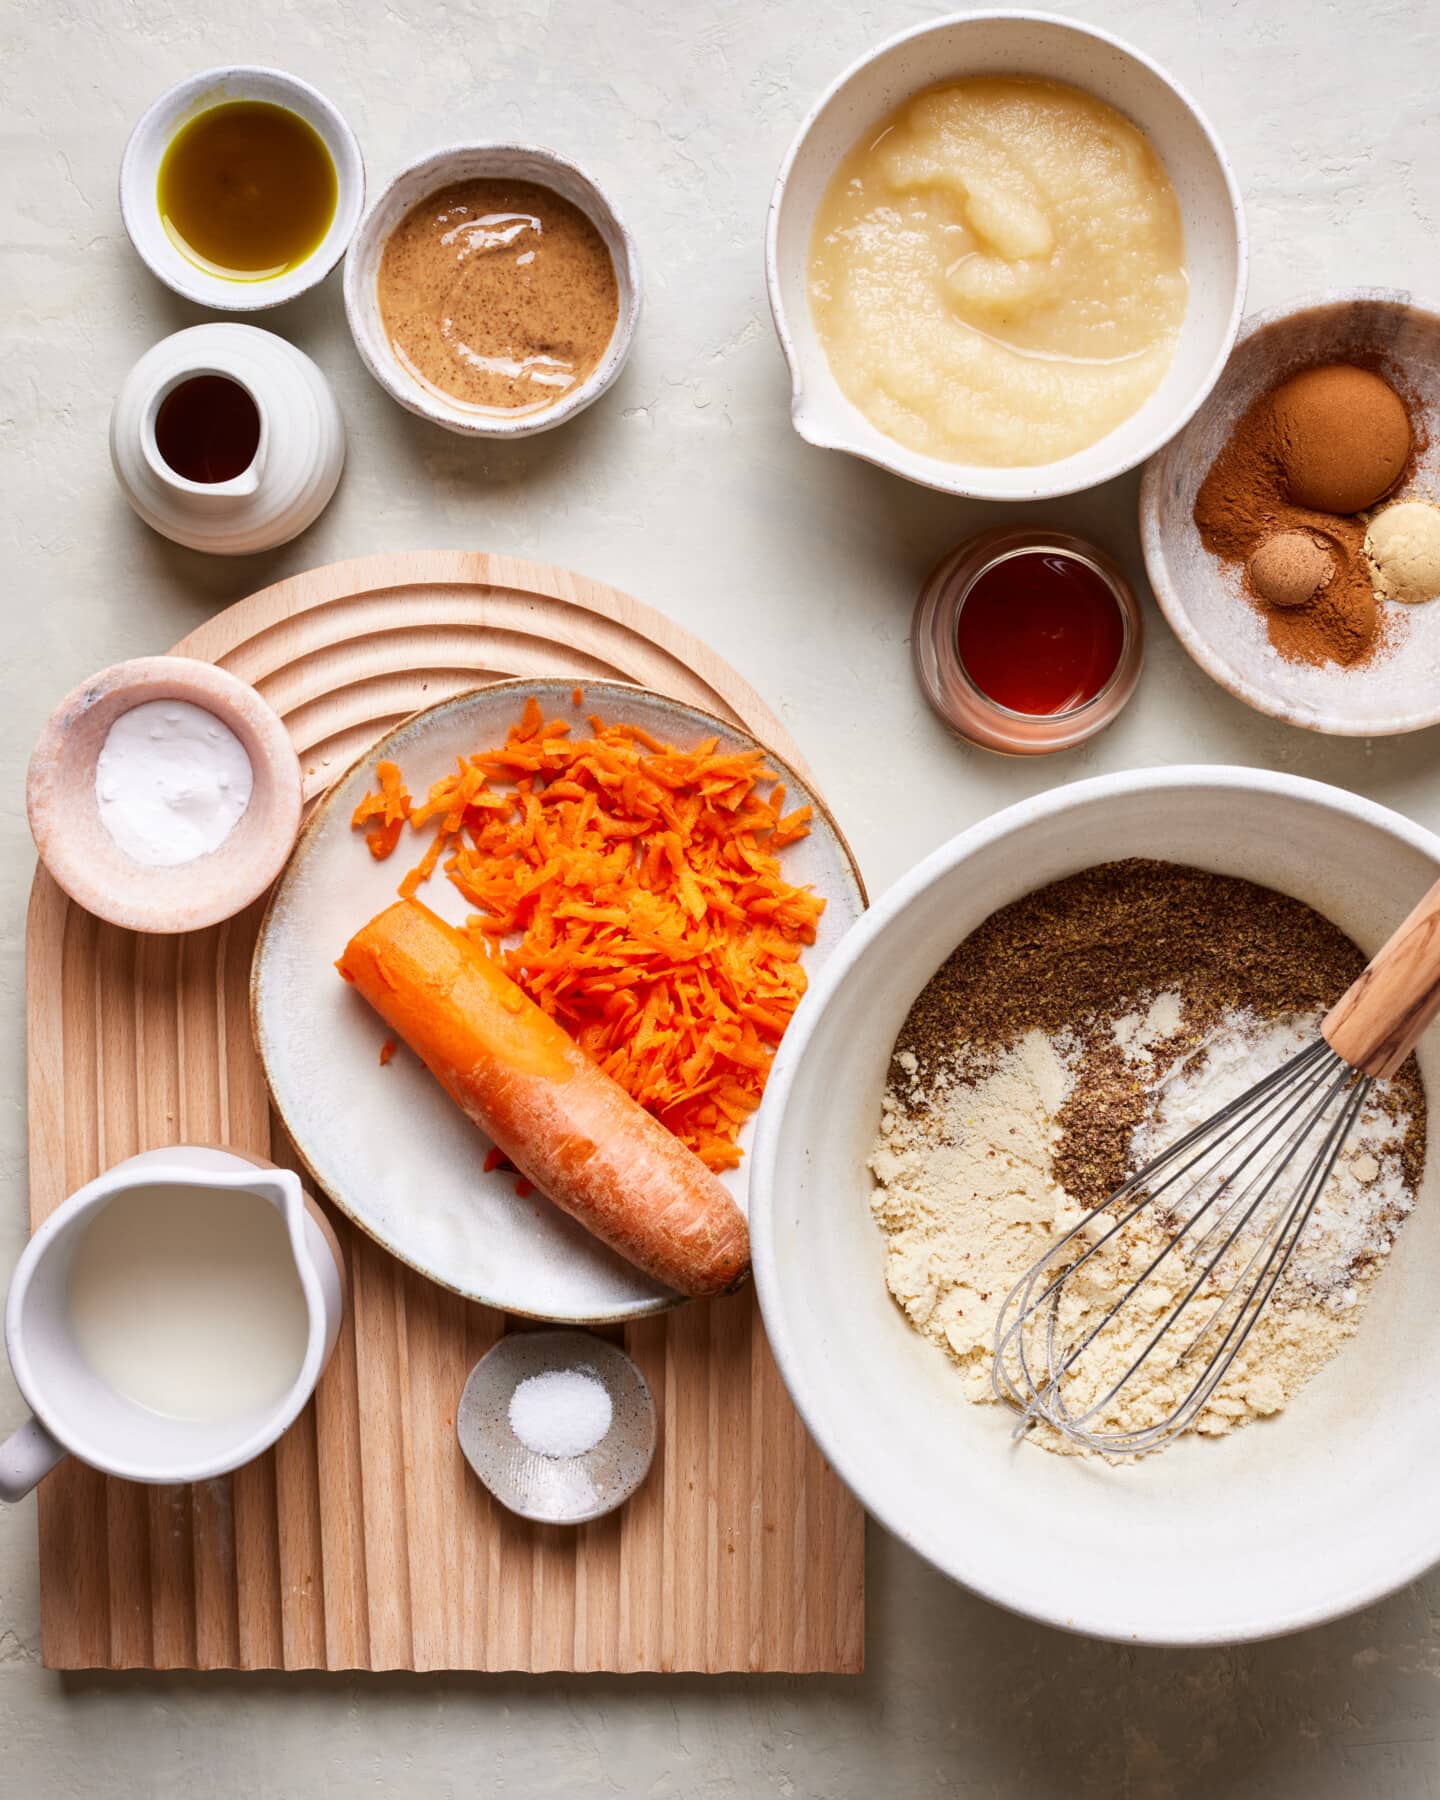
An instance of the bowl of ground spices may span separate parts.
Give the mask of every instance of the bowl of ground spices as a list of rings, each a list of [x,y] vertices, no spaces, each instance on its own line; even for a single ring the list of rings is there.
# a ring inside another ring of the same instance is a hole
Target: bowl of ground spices
[[[1390,735],[1440,723],[1440,603],[1440,481],[1440,443],[1431,442],[1440,409],[1440,314],[1403,292],[1355,289],[1248,319],[1221,380],[1187,429],[1149,463],[1142,483],[1140,521],[1147,570],[1160,607],[1190,654],[1223,688],[1261,711],[1307,729],[1340,735]]]
[[[990,1387],[995,1320],[1008,1290],[1043,1248],[1107,1194],[1144,1144],[1187,1128],[1285,1057],[1435,878],[1440,838],[1354,794],[1290,776],[1239,768],[1184,767],[1100,776],[1028,800],[972,828],[905,875],[853,926],[820,973],[776,1057],[757,1134],[749,1202],[756,1287],[779,1370],[826,1458],[880,1522],[951,1577],[1015,1611],[1071,1629],[1128,1641],[1186,1645],[1255,1639],[1322,1622],[1390,1592],[1440,1559],[1440,1317],[1433,1286],[1440,1255],[1440,1105],[1440,1031],[1373,1101],[1296,1246],[1284,1280],[1191,1432],[1143,1460],[1109,1460],[1035,1426],[1016,1441],[1017,1414]],[[1128,1389],[1125,1406],[1169,1405],[1162,1378]]]

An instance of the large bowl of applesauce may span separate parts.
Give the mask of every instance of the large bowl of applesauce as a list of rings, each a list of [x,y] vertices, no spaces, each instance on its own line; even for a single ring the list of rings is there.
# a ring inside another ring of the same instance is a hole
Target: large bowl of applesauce
[[[1220,375],[1236,334],[1244,298],[1246,254],[1242,204],[1226,156],[1193,101],[1145,56],[1095,28],[1048,15],[1008,12],[946,17],[894,37],[844,72],[806,118],[777,177],[767,228],[767,276],[773,316],[792,379],[794,427],[810,443],[851,453],[937,490],[987,499],[1039,500],[1087,488],[1140,464],[1187,423]]]

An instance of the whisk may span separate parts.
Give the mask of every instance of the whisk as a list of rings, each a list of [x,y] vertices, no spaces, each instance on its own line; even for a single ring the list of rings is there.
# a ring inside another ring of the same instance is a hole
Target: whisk
[[[1438,880],[1321,1023],[1319,1038],[1151,1160],[1044,1253],[1009,1293],[997,1321],[992,1381],[995,1393],[1020,1411],[1017,1436],[1042,1420],[1076,1443],[1113,1455],[1138,1455],[1161,1448],[1192,1425],[1244,1348],[1286,1270],[1376,1080],[1398,1070],[1440,1007],[1440,885]],[[1142,1381],[1147,1404],[1132,1412]]]

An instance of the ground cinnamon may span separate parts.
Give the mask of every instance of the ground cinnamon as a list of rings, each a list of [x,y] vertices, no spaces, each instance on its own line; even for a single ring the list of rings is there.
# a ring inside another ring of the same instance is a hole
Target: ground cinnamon
[[[1307,531],[1323,539],[1335,555],[1335,573],[1306,606],[1269,607],[1244,578],[1244,590],[1264,619],[1271,644],[1286,659],[1318,665],[1330,662],[1352,667],[1372,654],[1378,642],[1378,611],[1364,551],[1364,522],[1298,506],[1287,497],[1286,440],[1276,418],[1273,389],[1259,397],[1241,417],[1201,485],[1193,515],[1205,547],[1226,562],[1244,564],[1259,543],[1278,531]]]

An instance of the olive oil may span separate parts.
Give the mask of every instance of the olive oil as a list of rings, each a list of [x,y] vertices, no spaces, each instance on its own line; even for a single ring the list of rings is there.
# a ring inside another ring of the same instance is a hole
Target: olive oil
[[[337,199],[336,169],[322,138],[306,121],[284,107],[260,101],[233,101],[210,107],[182,127],[168,146],[159,169],[156,200],[168,234],[183,254],[211,274],[252,283],[279,276],[298,266],[320,246],[334,217]]]

